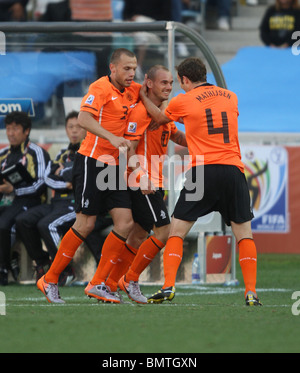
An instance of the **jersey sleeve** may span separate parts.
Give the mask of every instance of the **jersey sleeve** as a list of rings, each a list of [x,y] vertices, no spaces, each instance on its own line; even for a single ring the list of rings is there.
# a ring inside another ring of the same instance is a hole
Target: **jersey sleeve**
[[[141,138],[143,134],[149,125],[151,121],[151,116],[150,118],[144,106],[140,103],[132,110],[129,116],[126,128],[124,135],[125,138],[132,141],[139,141]]]
[[[83,98],[81,102],[80,112],[81,111],[86,111],[94,115],[95,116],[99,116],[100,114],[101,109],[106,102],[107,101],[106,96],[107,98],[107,90],[109,87],[105,84],[100,84],[97,80],[96,82],[90,85],[88,92]],[[106,87],[107,89],[104,88]]]
[[[178,122],[180,119],[181,118],[185,116],[185,108],[183,104],[182,103],[183,94],[179,94],[179,95],[171,99],[167,107],[164,112],[167,117],[172,120],[176,122]]]

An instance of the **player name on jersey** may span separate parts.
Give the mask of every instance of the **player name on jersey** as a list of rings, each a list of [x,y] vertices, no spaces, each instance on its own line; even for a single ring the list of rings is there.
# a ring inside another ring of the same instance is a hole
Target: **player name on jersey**
[[[210,97],[213,97],[222,96],[226,98],[231,99],[231,95],[229,91],[223,90],[208,90],[210,91],[206,91],[195,97],[195,98],[201,102],[206,99]]]

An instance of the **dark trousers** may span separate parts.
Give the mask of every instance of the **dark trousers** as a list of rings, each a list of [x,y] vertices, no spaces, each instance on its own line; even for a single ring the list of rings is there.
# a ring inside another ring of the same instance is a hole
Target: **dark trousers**
[[[52,201],[51,204],[42,204],[20,214],[16,220],[16,227],[17,233],[24,244],[29,256],[33,260],[39,265],[46,263],[50,258],[53,260],[57,251],[61,237],[74,223],[76,216],[73,203],[68,200],[60,200],[58,201]],[[42,240],[43,240],[47,248],[47,252],[43,251]]]
[[[30,258],[35,261],[37,265],[42,265],[49,261],[54,259],[59,246],[60,241],[62,237],[75,222],[76,216],[74,209],[74,205],[71,201],[65,200],[54,200],[49,204],[44,204],[33,208],[20,214],[16,220],[16,227],[17,233],[24,245]],[[105,239],[100,233],[103,229],[112,224],[112,219],[109,217],[99,216],[96,221],[95,228],[86,239],[85,242],[95,259],[97,264],[100,259],[102,246]],[[43,251],[42,239],[47,247],[47,252]]]
[[[10,261],[12,241],[12,230],[15,225],[17,217],[22,213],[26,211],[35,206],[40,204],[40,198],[15,198],[10,206],[1,206],[0,211],[0,267],[8,269],[10,265]]]

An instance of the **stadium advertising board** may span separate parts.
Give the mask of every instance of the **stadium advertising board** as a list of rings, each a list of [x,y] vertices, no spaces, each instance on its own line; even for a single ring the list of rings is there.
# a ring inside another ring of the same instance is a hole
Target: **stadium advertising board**
[[[262,232],[285,233],[289,232],[288,197],[288,153],[285,148],[278,146],[244,146],[241,148],[242,156],[242,160],[245,165],[245,173],[250,191],[252,208],[254,214],[254,218],[252,222],[252,226],[253,232]]]
[[[0,98],[0,117],[4,117],[8,114],[13,111],[22,111],[28,114],[29,116],[34,117],[35,113],[34,112],[34,107],[33,102],[31,98]]]

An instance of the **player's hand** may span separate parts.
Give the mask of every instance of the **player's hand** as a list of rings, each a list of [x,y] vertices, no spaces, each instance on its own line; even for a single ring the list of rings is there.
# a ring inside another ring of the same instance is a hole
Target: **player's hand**
[[[116,148],[120,150],[121,151],[119,152],[126,153],[128,149],[129,149],[131,145],[131,141],[126,139],[122,137],[120,137],[114,136],[111,141],[110,141],[112,145]]]
[[[145,74],[145,77],[139,92],[140,97],[142,100],[144,96],[145,98],[147,95],[147,74]]]
[[[140,179],[140,188],[143,195],[152,194],[154,194],[156,189],[154,185],[153,185],[151,181],[148,177],[147,175],[142,175]]]
[[[158,124],[154,121],[152,120],[149,125],[148,127],[149,131],[154,131],[160,127],[160,124]]]

